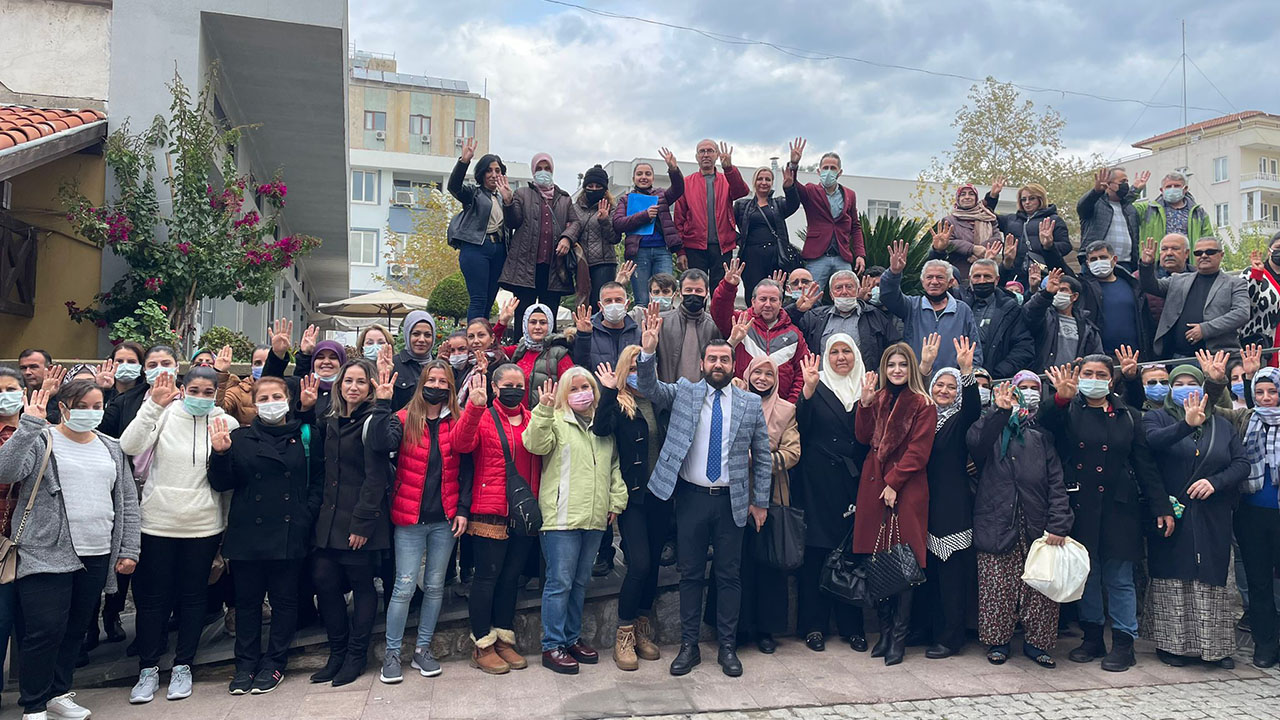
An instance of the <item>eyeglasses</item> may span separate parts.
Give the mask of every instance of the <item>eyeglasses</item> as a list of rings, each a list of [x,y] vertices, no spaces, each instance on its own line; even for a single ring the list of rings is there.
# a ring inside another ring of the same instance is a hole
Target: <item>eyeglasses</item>
[[[1221,249],[1209,248],[1208,249],[1198,250],[1193,251],[1193,255],[1196,257],[1208,256],[1211,257],[1221,252]]]
[[[1151,379],[1144,382],[1148,386],[1153,386],[1162,385],[1166,386],[1170,384],[1168,379]]]
[[[1024,196],[1019,198],[1019,203],[1024,203],[1039,199],[1038,197],[1030,196]]]

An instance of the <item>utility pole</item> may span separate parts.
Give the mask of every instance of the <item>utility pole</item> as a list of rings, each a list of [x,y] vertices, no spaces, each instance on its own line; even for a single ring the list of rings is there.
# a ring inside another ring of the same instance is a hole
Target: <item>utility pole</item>
[[[1186,64],[1187,57],[1186,50],[1185,18],[1181,23],[1182,52],[1181,56],[1182,72],[1182,120],[1184,128],[1184,159],[1183,174],[1189,172],[1189,132],[1187,108],[1187,87]]]

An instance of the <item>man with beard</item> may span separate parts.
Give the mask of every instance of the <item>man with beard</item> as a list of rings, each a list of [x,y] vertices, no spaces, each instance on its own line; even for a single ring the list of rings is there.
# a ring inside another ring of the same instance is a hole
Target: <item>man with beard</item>
[[[648,484],[649,490],[664,502],[674,496],[680,588],[681,648],[670,668],[671,675],[685,675],[701,662],[698,644],[708,546],[714,548],[717,597],[716,623],[719,646],[718,661],[727,676],[741,676],[743,669],[736,653],[737,624],[741,602],[740,571],[744,529],[751,520],[751,531],[758,531],[766,519],[771,489],[771,458],[768,431],[759,396],[732,386],[734,359],[732,348],[723,340],[710,340],[702,355],[703,379],[693,383],[683,378],[672,384],[658,381],[655,356],[663,319],[654,313],[645,319],[637,376],[638,390],[659,411],[671,411],[666,439]]]
[[[948,290],[954,282],[954,272],[951,264],[944,260],[930,260],[924,263],[921,275],[924,296],[905,295],[901,290],[902,276],[907,264],[908,244],[902,240],[896,240],[890,248],[890,267],[881,277],[879,298],[884,307],[904,321],[903,337],[919,358],[924,339],[935,332],[942,338],[933,367],[955,367],[957,362],[953,341],[962,336],[968,337],[975,347],[973,365],[980,367],[984,366],[980,332],[971,309],[968,304],[949,295]],[[868,365],[878,363],[879,358],[867,358]]]

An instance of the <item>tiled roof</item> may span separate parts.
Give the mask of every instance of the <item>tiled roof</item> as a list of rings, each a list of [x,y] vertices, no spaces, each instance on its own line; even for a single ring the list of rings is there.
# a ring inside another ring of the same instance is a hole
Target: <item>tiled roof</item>
[[[1192,124],[1142,140],[1133,144],[1134,147],[1147,148],[1151,145],[1187,134],[1191,134],[1257,117],[1265,117],[1280,121],[1280,116],[1272,115],[1259,111],[1253,110],[1228,115]]]
[[[0,105],[0,151],[46,136],[105,119],[105,114],[95,110],[75,110],[45,109],[11,105]]]

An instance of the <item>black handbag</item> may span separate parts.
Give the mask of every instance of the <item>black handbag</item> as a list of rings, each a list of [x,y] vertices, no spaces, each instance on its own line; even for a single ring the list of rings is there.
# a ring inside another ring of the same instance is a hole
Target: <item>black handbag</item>
[[[767,511],[767,518],[759,533],[759,542],[755,544],[757,561],[766,566],[786,571],[795,570],[803,564],[805,544],[806,523],[803,509],[790,506],[789,481],[783,487],[780,493],[781,504],[771,504]]]
[[[770,220],[768,214],[753,201],[748,204],[747,215],[753,209],[761,213],[766,225],[775,239],[776,255],[776,264],[778,269],[784,270],[788,273],[802,266],[803,262],[799,251],[791,243],[784,233],[780,236]]]
[[[831,551],[824,562],[819,581],[820,590],[847,604],[869,607],[871,603],[867,594],[867,581],[864,563],[850,553],[853,528],[837,548]]]
[[[903,542],[900,535],[897,509],[887,510],[888,517],[883,521],[877,536],[875,548],[864,562],[868,597],[873,602],[878,602],[925,582],[925,577],[910,546]]]
[[[533,535],[541,529],[542,517],[538,500],[533,494],[525,478],[520,475],[516,469],[503,425],[496,409],[490,409],[503,449],[505,464],[505,480],[509,522],[515,530],[524,535]]]

